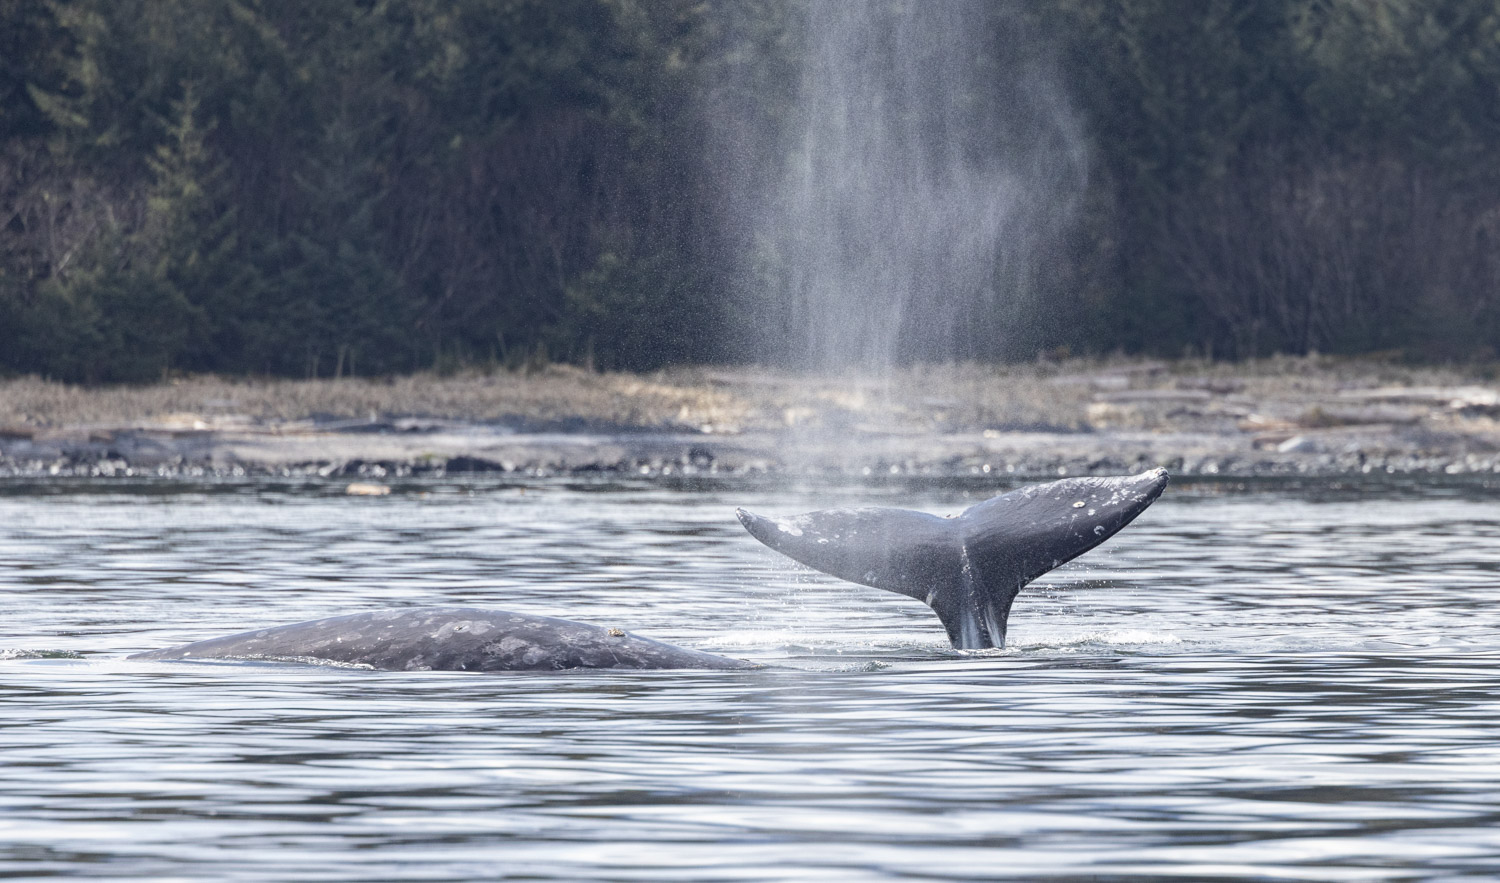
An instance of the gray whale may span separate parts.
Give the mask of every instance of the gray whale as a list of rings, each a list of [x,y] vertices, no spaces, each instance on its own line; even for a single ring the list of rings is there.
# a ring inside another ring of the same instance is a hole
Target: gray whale
[[[989,499],[950,519],[910,510],[883,508],[830,509],[787,518],[767,518],[741,509],[736,512],[745,529],[767,546],[803,564],[846,580],[907,595],[928,604],[937,614],[956,649],[1003,648],[1010,609],[1019,591],[1032,580],[1106,541],[1158,499],[1170,479],[1163,468],[1133,476],[1066,479],[1023,488]]]
[[[749,669],[763,667],[750,662],[692,650],[633,635],[622,630],[549,617],[459,606],[378,610],[256,630],[133,655],[131,659],[197,661],[219,659],[242,659],[294,662],[330,662],[396,671],[541,671],[579,668],[618,669]]]
[[[938,614],[955,648],[970,649],[1003,646],[1008,615],[1015,596],[1031,580],[1103,542],[1134,519],[1159,496],[1169,480],[1163,469],[1135,476],[1068,479],[1024,488],[990,499],[950,519],[908,510],[880,508],[825,510],[777,520],[738,510],[740,521],[758,540],[802,563],[842,578],[922,599]],[[609,628],[549,617],[465,607],[431,607],[372,611],[262,629],[132,655],[129,659],[160,660],[248,659],[349,664],[383,670],[484,672],[574,669],[754,669],[759,664],[674,646]]]

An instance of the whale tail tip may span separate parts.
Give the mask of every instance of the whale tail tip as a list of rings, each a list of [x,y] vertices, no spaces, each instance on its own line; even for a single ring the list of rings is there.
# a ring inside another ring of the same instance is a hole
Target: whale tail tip
[[[940,618],[954,646],[964,650],[1003,646],[1010,607],[1022,587],[1043,574],[1101,544],[1131,522],[1160,496],[1170,479],[1165,469],[1158,468],[1132,476],[1071,478],[1021,488],[974,505],[956,517],[942,517],[910,510],[883,508],[827,509],[790,517],[770,518],[737,508],[736,515],[749,533],[767,546],[803,564],[842,579],[902,594],[927,603]]]

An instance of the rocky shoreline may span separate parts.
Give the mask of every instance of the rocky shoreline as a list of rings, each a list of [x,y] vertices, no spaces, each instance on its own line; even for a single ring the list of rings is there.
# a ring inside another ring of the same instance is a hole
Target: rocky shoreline
[[[555,369],[540,376],[506,374],[385,381],[229,382],[204,377],[152,388],[85,390],[27,379],[0,384],[0,478],[278,476],[389,478],[483,473],[648,475],[818,474],[859,479],[877,475],[979,476],[996,473],[1026,477],[1134,472],[1160,464],[1183,476],[1500,475],[1500,387],[1483,372],[1393,367],[1386,364],[1287,359],[1233,366],[1125,361],[988,368],[961,366],[915,370],[880,380],[808,377],[762,371],[696,371],[646,378]]]

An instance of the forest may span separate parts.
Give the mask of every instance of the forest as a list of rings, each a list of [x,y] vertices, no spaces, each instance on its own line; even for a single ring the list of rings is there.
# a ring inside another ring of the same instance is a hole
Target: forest
[[[744,327],[778,310],[773,290],[747,308],[749,233],[735,215],[753,184],[781,176],[802,89],[808,0],[0,0],[0,372],[91,383],[156,381],[177,372],[326,377],[568,362],[609,370],[777,360]],[[1055,233],[1027,299],[1026,334],[981,354],[992,361],[1117,352],[1233,359],[1278,353],[1393,354],[1420,361],[1474,361],[1500,356],[1500,6],[1483,0],[1017,0],[970,4],[980,66],[1025,54],[1051,71],[1077,119],[1086,165],[1076,209]],[[870,0],[911,15],[912,0]],[[1008,150],[1000,135],[966,149]]]

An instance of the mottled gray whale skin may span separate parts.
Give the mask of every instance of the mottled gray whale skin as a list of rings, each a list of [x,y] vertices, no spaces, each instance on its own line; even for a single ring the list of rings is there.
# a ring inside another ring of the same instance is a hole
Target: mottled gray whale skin
[[[973,506],[956,517],[945,518],[908,510],[882,508],[830,509],[787,518],[766,518],[741,509],[736,512],[745,529],[769,547],[813,568],[850,581],[903,594],[926,603],[937,613],[954,647],[964,649],[1003,648],[1009,611],[1018,592],[1035,578],[1101,544],[1133,520],[1159,497],[1170,479],[1163,468],[1133,476],[1067,479],[1021,488]]]
[[[544,671],[570,669],[749,669],[762,667],[750,662],[682,648],[608,628],[561,619],[493,610],[456,607],[432,607],[372,611],[262,629],[131,655],[130,659],[186,661],[224,659],[338,663],[394,671]]]

